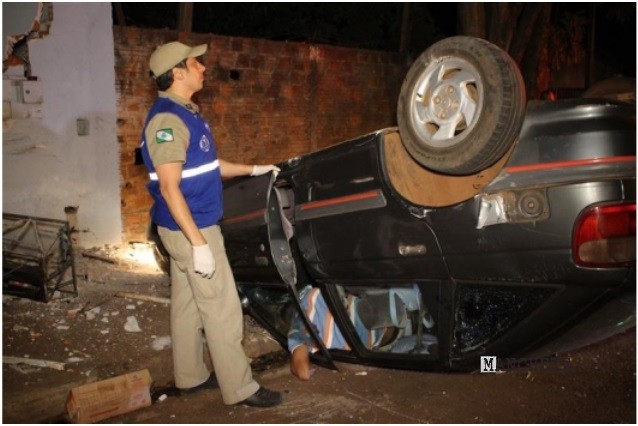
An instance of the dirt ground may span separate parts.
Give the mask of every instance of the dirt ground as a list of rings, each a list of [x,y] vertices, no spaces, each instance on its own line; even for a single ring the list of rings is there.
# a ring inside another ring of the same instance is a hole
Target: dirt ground
[[[75,259],[79,297],[46,303],[3,295],[3,356],[64,362],[63,370],[3,362],[3,423],[67,423],[65,403],[70,388],[147,368],[154,381],[152,406],[105,420],[101,423],[475,423],[636,423],[636,347],[635,328],[590,346],[561,355],[559,363],[538,367],[519,367],[497,374],[466,373],[462,374],[430,373],[384,369],[339,363],[337,372],[320,367],[309,382],[300,382],[289,373],[287,353],[252,320],[246,316],[244,347],[253,364],[254,375],[261,384],[284,393],[284,403],[278,407],[263,409],[223,405],[218,391],[204,391],[188,397],[178,397],[172,391],[172,364],[168,324],[168,303],[121,297],[123,292],[169,298],[168,278],[155,267],[143,267],[133,261],[125,249],[112,248],[99,254],[119,261],[115,264],[78,254]],[[163,394],[169,396],[161,402],[156,399]]]

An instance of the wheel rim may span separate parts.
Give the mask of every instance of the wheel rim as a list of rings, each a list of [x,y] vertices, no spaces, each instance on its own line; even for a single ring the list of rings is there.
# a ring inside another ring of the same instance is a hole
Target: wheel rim
[[[427,67],[416,83],[409,99],[410,121],[418,136],[418,143],[424,146],[438,148],[447,148],[462,142],[468,133],[473,129],[481,114],[484,96],[483,87],[480,75],[474,66],[465,60],[457,58],[444,58]]]

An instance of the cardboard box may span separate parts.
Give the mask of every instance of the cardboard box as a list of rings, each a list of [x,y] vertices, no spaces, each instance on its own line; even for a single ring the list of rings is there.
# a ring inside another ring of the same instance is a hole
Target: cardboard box
[[[152,380],[148,369],[139,371],[93,383],[76,387],[71,390],[67,400],[67,408],[70,419],[73,423],[93,423],[108,418],[133,411],[137,409],[151,405],[150,387]]]

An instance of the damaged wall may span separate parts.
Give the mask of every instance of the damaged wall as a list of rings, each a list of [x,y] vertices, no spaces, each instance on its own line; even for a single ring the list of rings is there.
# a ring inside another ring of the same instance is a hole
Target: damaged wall
[[[118,135],[121,145],[122,209],[125,240],[145,240],[151,202],[145,188],[148,178],[145,167],[135,163],[135,150],[139,147],[140,135],[145,116],[156,96],[156,86],[149,76],[148,60],[155,46],[176,39],[191,45],[206,43],[209,47],[203,59],[206,67],[204,89],[196,95],[203,115],[211,124],[221,158],[232,161],[261,164],[281,161],[396,124],[396,105],[401,84],[407,68],[398,55],[393,53],[292,42],[283,42],[206,34],[186,34],[168,30],[156,30],[114,26],[118,101]]]
[[[108,244],[120,244],[122,236],[122,224],[120,202],[119,150],[117,140],[113,29],[110,3],[53,3],[49,33],[29,40],[28,53],[32,79],[25,80],[24,69],[18,66],[9,67],[3,74],[3,211],[12,213],[66,220],[65,207],[77,206],[78,241],[80,245],[87,247]],[[3,7],[3,20],[17,21],[27,15],[33,18],[34,3],[21,3],[22,7]],[[22,28],[26,33],[31,28]]]
[[[2,31],[3,36],[2,40],[3,60],[7,58],[5,44],[9,36],[23,33],[31,26],[38,9],[38,3],[11,3],[3,2],[2,6],[3,10]]]
[[[155,83],[148,77],[148,58],[156,45],[176,39],[192,44],[206,43],[210,46],[206,56],[206,87],[197,97],[205,118],[212,123],[221,156],[227,160],[254,163],[278,162],[386,127],[396,125],[395,111],[398,94],[407,66],[401,62],[398,54],[328,46],[201,34],[181,34],[175,31],[112,26],[111,3],[3,3],[3,22],[33,22],[33,12],[44,4],[50,7],[51,21],[47,34],[30,38],[27,44],[32,80],[24,79],[25,68],[11,66],[3,74],[3,212],[67,220],[64,207],[77,206],[78,241],[84,247],[145,239],[151,201],[144,187],[148,179],[144,166],[136,163],[136,151],[144,117],[156,95]]]

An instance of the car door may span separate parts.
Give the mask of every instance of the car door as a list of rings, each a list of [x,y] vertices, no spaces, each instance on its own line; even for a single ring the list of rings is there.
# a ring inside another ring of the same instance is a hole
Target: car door
[[[234,273],[240,295],[246,298],[249,313],[261,323],[283,346],[287,348],[287,336],[292,326],[293,321],[297,318],[306,326],[306,330],[321,354],[315,361],[330,368],[335,368],[329,353],[318,336],[315,328],[311,326],[306,313],[300,306],[298,289],[307,283],[298,283],[297,262],[291,243],[294,233],[294,219],[291,215],[293,205],[292,192],[284,179],[280,179],[276,187],[277,176],[270,174],[262,177],[235,180],[225,184],[224,194],[225,202],[225,217],[221,224],[224,235],[229,261]]]

